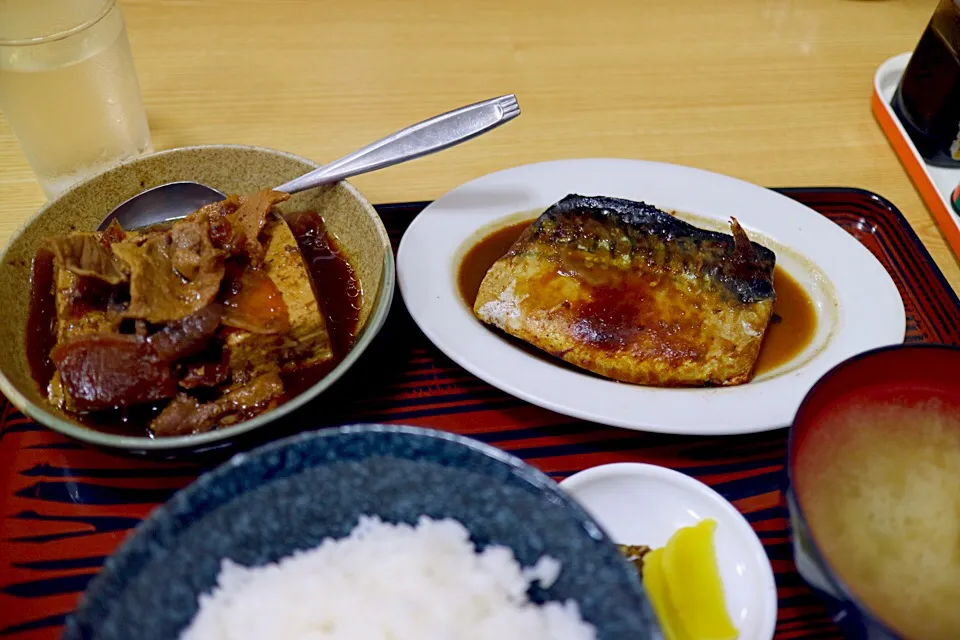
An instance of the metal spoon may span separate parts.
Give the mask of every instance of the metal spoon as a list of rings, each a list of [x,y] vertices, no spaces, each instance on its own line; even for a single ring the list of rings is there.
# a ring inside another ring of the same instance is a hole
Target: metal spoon
[[[510,94],[460,108],[408,127],[344,157],[279,186],[274,190],[291,194],[397,164],[443,150],[489,131],[521,115],[516,95]],[[101,223],[97,230],[104,230],[114,218],[125,229],[136,229],[184,217],[201,207],[224,199],[226,195],[209,186],[194,182],[172,182],[146,190],[119,205]]]

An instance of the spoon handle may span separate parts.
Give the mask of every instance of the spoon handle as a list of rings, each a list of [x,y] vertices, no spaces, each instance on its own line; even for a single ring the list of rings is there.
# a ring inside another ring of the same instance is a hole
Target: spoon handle
[[[510,94],[460,108],[429,119],[392,134],[357,151],[277,187],[276,191],[292,194],[321,185],[333,183],[346,178],[390,166],[440,151],[473,138],[497,127],[520,115],[519,105],[514,95]]]

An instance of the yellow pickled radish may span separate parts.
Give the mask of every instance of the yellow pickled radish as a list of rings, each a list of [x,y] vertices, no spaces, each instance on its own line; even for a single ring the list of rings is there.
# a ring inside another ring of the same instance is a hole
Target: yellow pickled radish
[[[666,582],[663,574],[662,557],[663,549],[653,549],[645,555],[643,565],[643,584],[658,620],[665,640],[691,640],[685,633],[678,613],[675,609],[669,595]]]
[[[696,525],[682,528],[676,531],[667,543],[659,560],[660,569],[670,603],[679,615],[684,632],[683,637],[692,640],[736,640],[738,633],[727,613],[721,579],[719,573],[713,541],[716,522],[706,518]]]

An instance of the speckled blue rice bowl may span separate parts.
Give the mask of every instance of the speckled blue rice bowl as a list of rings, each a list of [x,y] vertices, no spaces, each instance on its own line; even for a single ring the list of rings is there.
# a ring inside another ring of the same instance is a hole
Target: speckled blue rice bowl
[[[546,553],[562,563],[559,579],[548,589],[532,588],[534,601],[574,599],[601,640],[635,640],[660,637],[638,575],[598,525],[546,475],[505,452],[473,440],[439,431],[393,425],[354,425],[297,435],[238,455],[185,488],[143,521],[91,582],[75,613],[67,619],[63,639],[166,640],[177,637],[196,615],[198,595],[213,588],[224,556],[249,566],[275,562],[297,550],[315,547],[326,537],[346,537],[362,515],[376,515],[385,521],[415,524],[420,515],[455,518],[464,524],[479,549],[489,544],[507,545],[525,567]]]

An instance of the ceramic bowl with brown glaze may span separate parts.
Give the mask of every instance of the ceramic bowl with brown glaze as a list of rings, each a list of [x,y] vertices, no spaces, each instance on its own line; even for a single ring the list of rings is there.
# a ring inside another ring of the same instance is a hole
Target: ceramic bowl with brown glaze
[[[0,258],[0,391],[26,415],[56,431],[91,444],[134,452],[171,452],[209,448],[234,439],[286,415],[315,398],[334,383],[354,364],[384,324],[393,296],[395,276],[394,261],[387,232],[374,208],[355,188],[344,182],[299,193],[277,207],[284,212],[311,210],[319,212],[353,268],[363,291],[355,344],[343,360],[324,378],[283,404],[252,419],[209,432],[174,437],[152,438],[145,435],[116,435],[84,426],[49,403],[32,377],[25,342],[31,294],[31,264],[42,237],[75,231],[94,231],[102,219],[119,204],[143,190],[165,183],[188,180],[210,185],[224,193],[246,194],[282,183],[320,166],[310,160],[272,149],[235,145],[213,145],[180,148],[154,153],[117,166],[79,184],[43,207],[14,235]]]

